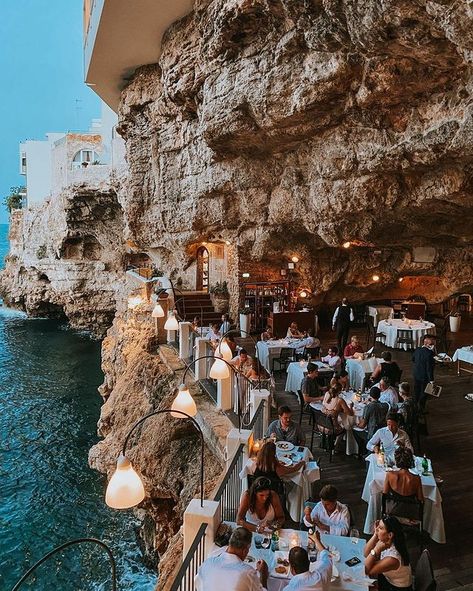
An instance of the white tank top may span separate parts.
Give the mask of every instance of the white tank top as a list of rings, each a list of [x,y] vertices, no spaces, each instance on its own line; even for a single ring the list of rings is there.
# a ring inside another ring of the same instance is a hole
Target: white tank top
[[[388,581],[394,586],[403,588],[411,586],[412,580],[411,565],[406,566],[402,564],[402,560],[401,556],[393,544],[392,546],[381,552],[380,558],[381,560],[387,557],[395,558],[399,563],[399,568],[382,573]]]
[[[256,525],[260,524],[263,520],[270,522],[274,521],[275,515],[274,509],[271,503],[268,509],[266,514],[264,518],[260,519],[255,512],[251,512],[248,510],[244,519],[249,523]]]

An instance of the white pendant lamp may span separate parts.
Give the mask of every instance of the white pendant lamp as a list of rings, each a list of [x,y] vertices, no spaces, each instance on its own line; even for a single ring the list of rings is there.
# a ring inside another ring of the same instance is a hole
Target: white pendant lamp
[[[176,331],[179,329],[179,325],[174,313],[175,312],[169,312],[168,317],[164,325],[164,329],[170,331]]]
[[[232,357],[233,359],[233,354],[226,340],[222,340],[219,344],[214,355],[222,358],[226,361],[231,361]]]
[[[117,461],[117,467],[107,486],[105,501],[108,506],[117,509],[127,509],[137,505],[145,498],[145,492],[143,484],[140,477],[133,468],[130,461],[121,453]]]
[[[221,380],[230,377],[229,369],[226,362],[223,359],[216,357],[210,369],[209,376],[213,379]]]
[[[191,395],[189,390],[185,384],[181,384],[179,387],[179,391],[171,406],[171,411],[179,411],[183,412],[192,417],[193,417],[197,414],[197,410],[195,402]],[[185,418],[182,414],[171,412],[171,416],[178,418]]]
[[[164,310],[163,310],[162,306],[158,303],[156,303],[156,304],[152,311],[152,317],[155,318],[161,318],[165,316]]]

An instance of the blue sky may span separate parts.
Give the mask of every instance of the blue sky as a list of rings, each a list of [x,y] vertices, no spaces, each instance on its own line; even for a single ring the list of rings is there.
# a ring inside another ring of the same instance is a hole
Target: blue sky
[[[46,132],[56,132],[77,129],[88,129],[91,118],[100,117],[100,100],[83,82],[82,35],[82,0],[16,0],[12,2],[3,2],[0,23],[0,71],[2,75],[2,86],[0,94],[0,223],[7,223],[8,216],[3,204],[4,195],[8,195],[10,187],[23,184],[23,177],[18,174],[18,143],[26,139],[43,139]]]

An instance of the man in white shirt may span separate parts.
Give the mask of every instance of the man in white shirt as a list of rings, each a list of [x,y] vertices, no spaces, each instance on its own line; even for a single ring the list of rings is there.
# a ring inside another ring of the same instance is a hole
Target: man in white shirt
[[[348,341],[349,330],[351,324],[354,320],[354,314],[352,308],[349,306],[347,298],[343,298],[340,306],[337,307],[333,316],[332,325],[333,330],[336,330],[337,338],[337,343],[340,351],[343,352]]]
[[[390,410],[394,411],[397,409],[397,405],[399,401],[398,393],[396,389],[392,387],[389,379],[390,378],[384,377],[379,381],[379,386],[381,393],[379,400],[382,403],[388,403],[390,406]]]
[[[202,563],[195,578],[196,591],[239,591],[266,591],[268,575],[268,567],[265,561],[259,560],[256,565],[256,571],[251,565],[244,562],[248,554],[251,545],[252,533],[244,527],[238,527],[233,532],[230,538],[228,547],[220,549]]]
[[[316,532],[313,538],[318,552],[318,559],[315,566],[315,571],[309,572],[310,564],[307,552],[304,548],[298,547],[292,548],[289,553],[289,563],[293,577],[285,588],[288,591],[326,591],[329,587],[332,574],[332,559],[327,549],[321,541],[319,532]]]
[[[328,349],[327,356],[321,358],[321,361],[327,364],[336,371],[340,370],[341,364],[341,359],[338,353],[338,347],[333,346]]]
[[[348,536],[350,525],[350,514],[347,506],[337,501],[338,491],[333,485],[325,485],[320,492],[320,497],[321,501],[315,505],[311,513],[309,507],[305,507],[304,523],[307,527],[311,527],[315,526],[320,532],[341,536]]]
[[[367,443],[367,449],[376,453],[379,453],[380,445],[382,442],[385,453],[392,455],[399,445],[403,445],[413,451],[412,445],[406,432],[399,428],[400,416],[397,412],[388,414],[386,419],[387,427],[379,428]]]

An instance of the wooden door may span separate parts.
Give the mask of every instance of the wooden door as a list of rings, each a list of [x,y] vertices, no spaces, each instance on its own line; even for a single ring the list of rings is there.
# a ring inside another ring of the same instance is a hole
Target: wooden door
[[[196,290],[199,291],[203,291],[208,292],[209,286],[209,254],[208,250],[204,247],[200,247],[197,252],[197,267]]]

